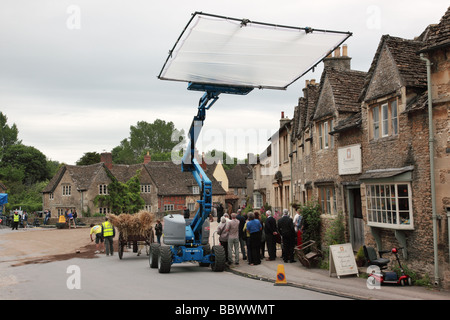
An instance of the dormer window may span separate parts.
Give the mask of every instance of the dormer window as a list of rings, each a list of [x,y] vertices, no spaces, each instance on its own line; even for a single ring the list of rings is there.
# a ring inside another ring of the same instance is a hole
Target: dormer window
[[[192,193],[195,194],[200,194],[200,190],[199,186],[192,186]]]
[[[397,98],[384,103],[374,105],[369,109],[370,135],[370,139],[377,139],[386,137],[390,136],[394,136],[398,134],[398,117]]]
[[[329,132],[333,130],[333,121],[334,120],[330,119],[325,121],[319,122],[317,124],[318,146],[319,150],[329,149],[334,147],[334,142],[333,137],[329,135]]]

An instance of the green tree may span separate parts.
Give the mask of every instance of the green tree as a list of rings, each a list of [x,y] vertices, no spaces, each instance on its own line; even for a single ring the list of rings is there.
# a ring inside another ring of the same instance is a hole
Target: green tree
[[[96,206],[109,207],[114,214],[128,213],[132,214],[137,212],[144,207],[145,203],[140,194],[140,183],[139,179],[140,171],[137,171],[136,175],[125,183],[120,182],[112,175],[108,174],[112,182],[108,186],[108,195],[99,195],[94,199],[94,203]]]
[[[148,151],[153,157],[153,154],[165,154],[170,153],[173,148],[180,142],[176,139],[172,139],[174,133],[178,133],[173,123],[158,119],[157,119],[152,123],[148,123],[144,121],[140,121],[134,126],[130,126],[130,137],[121,141],[120,145],[114,148],[112,151],[113,162],[115,163],[130,164],[142,162],[143,157]]]
[[[0,112],[0,161],[2,158],[3,154],[7,147],[12,146],[10,145],[20,144],[21,142],[18,138],[18,129],[15,123],[11,126],[10,127],[7,123],[7,116]]]
[[[29,186],[30,185],[51,178],[49,169],[45,155],[40,151],[33,147],[20,144],[7,147],[4,151],[2,160],[0,164],[0,171],[5,175],[4,169],[11,171],[12,170],[23,169],[24,175],[21,182]]]
[[[101,155],[99,153],[95,152],[86,152],[77,162],[76,160],[76,165],[80,166],[83,165],[87,165],[99,163],[101,159]]]

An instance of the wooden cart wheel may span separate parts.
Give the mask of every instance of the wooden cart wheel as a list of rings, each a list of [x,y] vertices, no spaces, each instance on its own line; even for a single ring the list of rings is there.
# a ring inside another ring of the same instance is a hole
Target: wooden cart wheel
[[[122,259],[123,255],[124,247],[124,242],[121,237],[119,237],[118,246],[118,253],[119,259]]]

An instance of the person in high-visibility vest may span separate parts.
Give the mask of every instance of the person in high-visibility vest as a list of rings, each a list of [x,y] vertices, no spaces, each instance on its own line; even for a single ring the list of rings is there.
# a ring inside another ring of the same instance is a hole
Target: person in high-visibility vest
[[[18,230],[18,226],[20,221],[20,216],[18,212],[16,211],[15,210],[13,217],[12,230],[16,229],[17,230]]]
[[[95,236],[96,249],[95,253],[100,253],[99,248],[100,250],[100,243],[102,243],[103,245],[104,240],[102,236],[102,229],[101,225],[97,225],[91,224],[90,227],[91,227],[90,234],[90,238],[92,243],[94,241],[93,236],[94,234]]]
[[[115,235],[115,229],[111,223],[112,222],[109,222],[107,216],[102,224],[102,233],[101,233],[104,239],[105,249],[106,254],[108,257],[109,253],[112,257],[113,253],[113,239]]]

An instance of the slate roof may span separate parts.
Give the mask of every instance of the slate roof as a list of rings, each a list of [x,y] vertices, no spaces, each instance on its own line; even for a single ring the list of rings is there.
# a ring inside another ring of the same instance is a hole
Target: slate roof
[[[228,183],[229,187],[234,188],[246,188],[247,184],[246,179],[248,176],[252,171],[250,167],[246,164],[237,164],[234,168],[225,171],[228,178]]]
[[[420,51],[424,52],[440,48],[450,46],[450,6],[444,15],[441,19],[439,24],[435,25],[431,25],[426,29],[427,33],[425,37],[425,44]]]
[[[366,77],[364,86],[360,96],[360,101],[364,100],[372,77],[377,66],[379,59],[384,48],[387,48],[392,56],[398,70],[399,76],[401,77],[403,86],[419,88],[426,88],[427,83],[426,72],[426,66],[417,53],[424,45],[424,41],[410,40],[388,35],[382,35],[380,42]]]
[[[300,97],[298,101],[298,105],[295,107],[294,111],[293,122],[292,124],[294,133],[291,137],[292,142],[297,138],[301,137],[302,133],[307,125],[309,124],[314,113],[319,93],[319,84],[308,84],[303,90],[304,97]]]
[[[181,166],[170,161],[152,161],[144,165],[148,171],[158,188],[158,195],[166,196],[175,195],[192,195],[192,186],[197,186],[197,183],[190,172],[181,172]],[[212,190],[213,195],[226,195],[225,191],[213,176],[208,168],[205,173],[207,174],[212,183]]]
[[[360,104],[358,100],[360,94],[363,88],[365,78],[368,73],[360,71],[338,68],[340,69],[332,68],[325,68],[322,74],[321,81],[320,80],[321,86],[319,96],[320,97],[324,89],[325,79],[327,79],[331,87],[334,102],[334,106],[338,112],[350,112],[354,113],[360,111]],[[333,113],[330,105],[322,106],[323,107],[317,106],[314,118],[316,120]]]
[[[146,170],[158,189],[158,195],[166,196],[173,195],[192,195],[192,186],[197,185],[191,173],[187,172],[181,172],[181,166],[170,161],[164,162],[154,161],[146,164],[124,165],[120,165],[114,164],[110,170],[102,163],[84,166],[64,165],[57,172],[44,189],[42,193],[48,193],[53,192],[66,172],[70,175],[75,185],[78,190],[88,190],[94,178],[100,170],[109,170],[118,180],[123,182],[127,181],[136,174],[137,170]],[[213,191],[213,195],[225,195],[226,193],[220,185],[214,178],[211,173],[207,170],[207,174],[212,182]]]
[[[357,113],[352,114],[348,117],[338,122],[338,123],[329,134],[334,135],[332,134],[343,132],[352,128],[357,128],[361,126],[362,120],[361,116],[361,112],[357,112]]]
[[[57,173],[53,177],[49,182],[42,192],[45,193],[53,192],[66,172],[70,175],[74,183],[77,190],[87,190],[91,184],[92,180],[97,174],[100,170],[105,169],[107,170],[103,163],[96,164],[83,166],[67,165],[61,166]]]

